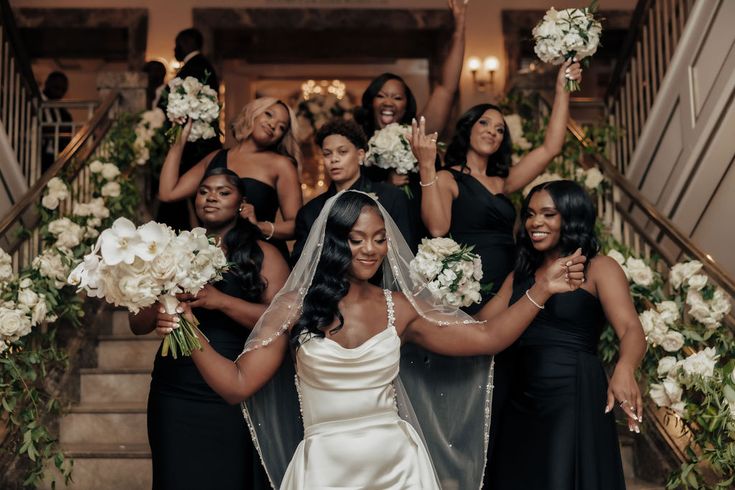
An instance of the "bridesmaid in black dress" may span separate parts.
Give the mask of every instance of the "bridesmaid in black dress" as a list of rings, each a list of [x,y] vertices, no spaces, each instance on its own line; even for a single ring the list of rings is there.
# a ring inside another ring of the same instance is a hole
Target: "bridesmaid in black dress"
[[[264,238],[272,241],[287,258],[287,251],[284,241],[293,238],[296,215],[302,204],[302,197],[296,165],[299,157],[298,144],[294,136],[295,120],[293,113],[284,103],[274,98],[265,97],[257,99],[245,106],[231,125],[232,133],[237,145],[229,149],[212,152],[179,178],[178,174],[183,145],[190,130],[189,124],[184,129],[180,137],[171,147],[161,170],[159,189],[159,199],[164,202],[180,200],[194,195],[201,178],[210,167],[226,167],[238,174],[245,185],[247,201],[242,207],[241,215],[259,228]],[[276,212],[280,210],[283,220],[276,223]]]
[[[369,139],[377,131],[392,123],[409,125],[419,111],[416,100],[409,86],[400,76],[392,73],[383,73],[371,81],[363,94],[361,106],[356,110],[355,117]],[[449,119],[459,85],[465,48],[466,13],[469,0],[449,0],[448,3],[454,19],[454,30],[448,50],[441,69],[441,79],[432,89],[429,99],[419,113],[426,118],[429,131],[442,132]],[[409,200],[411,221],[414,226],[412,233],[414,239],[408,244],[415,250],[419,239],[428,235],[421,219],[421,189],[417,173],[398,174],[394,171],[375,167],[365,167],[365,175],[370,179],[377,182],[384,182],[397,186],[409,185],[412,196]]]
[[[239,405],[229,405],[208,386],[189,357],[161,357],[160,349],[155,360],[148,402],[148,430],[153,466],[153,488],[177,490],[213,488],[238,490],[270,488]],[[194,297],[190,295],[180,295],[181,301],[189,301],[204,333],[214,348],[222,355],[233,360],[240,354],[250,331],[288,276],[288,268],[280,253],[271,245],[259,239],[261,233],[249,222],[239,217],[238,211],[244,200],[243,188],[237,174],[225,169],[213,169],[204,176],[195,199],[197,215],[209,233],[221,238],[229,262],[234,264],[218,283],[208,285]],[[136,335],[151,332],[160,316],[170,321],[170,316],[158,312],[158,306],[153,306],[131,318],[131,328]],[[158,328],[157,333],[164,335],[171,330]]]
[[[595,209],[589,197],[579,185],[570,181],[554,181],[536,186],[525,200],[522,210],[522,226],[518,234],[519,256],[513,276],[513,291],[510,303],[518,302],[553,261],[579,248],[588,260],[586,281],[578,290],[552,296],[516,343],[516,366],[508,400],[499,421],[494,457],[490,459],[487,484],[492,490],[622,490],[625,484],[614,416],[611,410],[617,400],[627,415],[629,430],[638,432],[642,414],[642,400],[634,375],[645,353],[646,341],[629,291],[627,279],[618,263],[606,256],[597,256],[599,245],[595,236]],[[598,338],[607,322],[612,325],[620,341],[620,356],[608,387],[605,373],[597,353]]]

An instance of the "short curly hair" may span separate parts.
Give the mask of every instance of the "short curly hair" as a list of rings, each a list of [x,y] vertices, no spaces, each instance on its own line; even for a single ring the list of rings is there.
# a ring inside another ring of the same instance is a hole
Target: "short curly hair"
[[[358,149],[367,150],[367,138],[362,128],[354,120],[332,119],[324,124],[316,133],[315,140],[319,147],[322,147],[324,141],[328,136],[335,135],[341,135],[350,141]]]

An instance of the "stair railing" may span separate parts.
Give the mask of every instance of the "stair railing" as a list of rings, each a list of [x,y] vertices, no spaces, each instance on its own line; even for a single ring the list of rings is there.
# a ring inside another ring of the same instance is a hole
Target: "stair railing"
[[[32,72],[30,62],[23,48],[8,0],[0,0],[0,121],[5,131],[27,186],[31,186],[33,182],[39,178],[41,173],[40,158],[40,138],[39,111],[41,95]]]
[[[611,125],[622,130],[622,136],[613,146],[610,157],[619,171],[624,175],[632,157],[642,130],[662,82],[695,0],[639,0],[635,10],[626,40],[620,53],[606,97]]]
[[[113,91],[95,112],[93,117],[75,135],[53,164],[40,178],[36,180],[28,191],[10,210],[4,217],[0,218],[0,247],[13,257],[13,267],[16,272],[29,265],[42,249],[42,241],[38,227],[39,219],[36,205],[40,202],[47,184],[52,178],[63,175],[65,180],[72,183],[69,187],[70,197],[59,204],[60,217],[68,215],[72,212],[73,202],[86,202],[92,199],[89,167],[84,163],[94,156],[103,159],[107,150],[106,146],[101,144],[117,113],[121,95],[119,91]]]

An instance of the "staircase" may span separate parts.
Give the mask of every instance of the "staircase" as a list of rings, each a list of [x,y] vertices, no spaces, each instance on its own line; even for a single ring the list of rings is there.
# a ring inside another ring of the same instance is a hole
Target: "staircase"
[[[108,331],[101,334],[96,350],[98,362],[96,368],[80,369],[80,399],[60,421],[59,434],[62,449],[67,456],[74,459],[73,481],[67,488],[75,490],[130,490],[151,488],[151,464],[147,433],[146,406],[154,357],[161,342],[157,335],[135,336],[130,332],[127,311],[118,310],[112,312]],[[46,482],[42,489],[51,489],[51,477]],[[50,476],[56,471],[50,466]]]

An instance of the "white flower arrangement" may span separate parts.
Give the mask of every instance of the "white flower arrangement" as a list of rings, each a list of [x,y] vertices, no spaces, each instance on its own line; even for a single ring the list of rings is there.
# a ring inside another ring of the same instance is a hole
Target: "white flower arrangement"
[[[136,138],[133,144],[134,149],[136,153],[136,158],[135,163],[138,165],[144,165],[150,160],[150,146],[154,137],[163,126],[166,119],[166,115],[159,107],[151,110],[143,112],[138,123],[135,128],[135,132]]]
[[[44,208],[51,210],[56,210],[61,202],[65,200],[69,197],[69,192],[67,187],[61,179],[55,176],[54,178],[50,179],[46,186],[47,190],[45,195],[43,197],[41,203]]]
[[[365,162],[365,166],[376,166],[380,168],[395,170],[396,173],[405,175],[411,172],[418,172],[417,161],[411,149],[409,141],[411,130],[409,126],[396,123],[391,123],[382,129],[378,130],[370,139],[368,143],[368,151],[366,155]],[[406,193],[411,197],[408,186],[403,186]]]
[[[187,141],[192,142],[202,139],[208,139],[216,137],[216,131],[212,124],[219,117],[220,107],[218,100],[218,95],[215,90],[193,77],[182,79],[178,77],[170,81],[168,85],[169,91],[166,112],[167,119],[174,124],[174,137],[178,136],[182,126],[190,119],[194,121]]]
[[[575,172],[575,180],[589,190],[596,190],[604,180],[604,176],[597,167],[592,167],[588,169],[577,168]]]
[[[575,57],[580,61],[593,55],[599,46],[602,29],[601,22],[594,17],[596,8],[592,6],[588,8],[573,8],[556,11],[553,7],[547,11],[541,22],[535,26],[532,32],[535,42],[534,50],[538,57],[544,62],[554,65],[562,64],[565,60]],[[568,80],[566,86],[568,91],[575,91],[580,89],[578,82],[573,80]]]
[[[625,257],[619,252],[615,250],[612,250],[607,254],[616,261],[622,268],[628,280],[637,285],[645,287],[651,286],[654,282],[656,278],[656,275],[652,269],[641,259],[633,257]]]
[[[132,222],[125,218],[118,218],[111,227],[101,233],[93,250],[68,276],[68,282],[86,292],[88,296],[103,298],[110,303],[127,308],[134,313],[157,302],[161,302],[168,314],[175,315],[178,302],[175,295],[183,292],[195,294],[209,282],[219,280],[228,263],[223,252],[207,235],[203,227],[177,234],[169,227],[152,221],[136,228]],[[165,337],[162,354],[167,355],[169,347],[174,358],[179,354],[190,355],[193,350],[202,348],[193,330],[197,323],[190,323],[181,317],[180,327]]]
[[[428,289],[436,299],[447,305],[455,307],[465,307],[481,301],[481,288],[480,281],[483,277],[481,258],[476,254],[472,253],[472,247],[460,245],[450,238],[436,238],[430,239],[424,238],[419,246],[417,255],[410,263],[410,273],[413,280]]]

